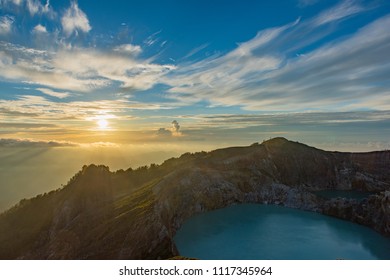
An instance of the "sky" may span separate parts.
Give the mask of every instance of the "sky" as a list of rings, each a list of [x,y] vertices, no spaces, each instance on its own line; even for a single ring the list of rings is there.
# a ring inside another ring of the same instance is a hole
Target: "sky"
[[[390,148],[390,2],[385,0],[340,0],[336,1],[312,0],[260,1],[188,0],[80,1],[66,0],[0,0],[0,160],[0,178],[23,169],[36,174],[28,160],[49,162],[48,169],[67,155],[69,164],[61,182],[84,163],[97,160],[116,168],[162,161],[163,157],[176,156],[183,152],[205,150],[228,146],[245,145],[279,136],[328,150],[351,151],[381,150]]]

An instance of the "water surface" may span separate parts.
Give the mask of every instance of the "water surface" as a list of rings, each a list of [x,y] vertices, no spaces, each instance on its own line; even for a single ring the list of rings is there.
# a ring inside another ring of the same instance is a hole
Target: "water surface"
[[[187,221],[177,233],[174,239],[181,255],[203,259],[318,259],[390,259],[390,239],[386,238],[369,228],[320,214],[270,205],[250,204],[243,204],[230,207],[197,215]]]

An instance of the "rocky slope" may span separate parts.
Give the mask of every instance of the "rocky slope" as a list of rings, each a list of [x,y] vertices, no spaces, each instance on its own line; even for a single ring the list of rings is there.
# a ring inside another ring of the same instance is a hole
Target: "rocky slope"
[[[369,226],[386,235],[390,235],[390,152],[352,153],[327,152],[281,138],[276,138],[265,142],[247,147],[236,147],[192,154],[187,153],[176,159],[169,159],[160,166],[154,165],[133,170],[110,172],[106,166],[86,166],[70,180],[64,188],[29,200],[24,200],[14,207],[0,215],[0,259],[148,259],[169,258],[178,254],[172,237],[185,220],[197,213],[227,206],[236,203],[269,203],[318,212],[349,220]],[[378,193],[362,201],[341,199],[326,200],[316,195],[315,191],[327,189],[372,191]]]

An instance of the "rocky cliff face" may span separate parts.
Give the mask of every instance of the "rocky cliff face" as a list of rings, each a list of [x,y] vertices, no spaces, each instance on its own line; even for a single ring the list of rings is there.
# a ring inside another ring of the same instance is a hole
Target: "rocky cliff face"
[[[319,212],[367,225],[384,234],[390,235],[389,221],[390,161],[390,152],[350,153],[327,152],[281,138],[276,138],[261,144],[217,150],[207,153],[185,154],[177,159],[169,159],[163,165],[133,170],[111,172],[104,166],[85,166],[63,189],[22,202],[0,216],[0,259],[149,259],[168,258],[178,254],[172,237],[185,220],[197,213],[224,207],[236,203],[267,203]],[[314,191],[327,189],[375,191],[379,193],[362,201],[339,199],[326,200],[316,195]]]
[[[374,195],[369,196],[368,198],[361,201],[357,201],[352,199],[338,198],[332,199],[322,204],[321,209],[321,213],[368,226],[385,235],[390,237],[390,191],[385,191]]]

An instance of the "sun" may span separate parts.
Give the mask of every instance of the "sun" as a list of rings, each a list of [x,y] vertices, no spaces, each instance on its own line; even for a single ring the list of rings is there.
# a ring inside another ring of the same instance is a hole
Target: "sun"
[[[104,130],[108,129],[109,125],[109,123],[106,117],[107,116],[99,116],[95,119],[97,119],[97,125],[100,130]]]
[[[95,130],[106,131],[113,130],[112,124],[110,121],[110,120],[118,118],[115,116],[110,114],[106,114],[103,112],[102,114],[98,114],[94,116],[86,118],[86,120],[94,122],[96,126],[92,128],[91,126],[91,129]]]
[[[105,119],[101,119],[97,121],[98,127],[101,129],[107,129],[108,125],[108,121]]]

